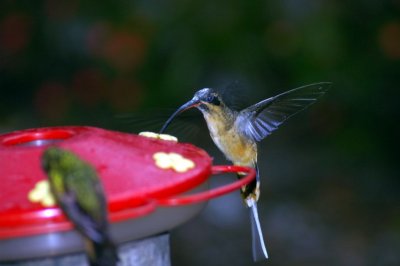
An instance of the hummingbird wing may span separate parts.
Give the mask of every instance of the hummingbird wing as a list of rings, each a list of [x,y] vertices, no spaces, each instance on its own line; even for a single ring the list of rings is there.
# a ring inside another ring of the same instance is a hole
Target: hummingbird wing
[[[329,89],[331,83],[327,82],[322,82],[304,86],[290,90],[281,94],[264,100],[243,110],[240,112],[236,121],[236,127],[240,130],[242,134],[256,141],[260,141],[269,135],[281,125],[285,121],[290,117],[312,104]]]
[[[80,195],[77,194],[81,192],[70,188],[71,187],[66,187],[66,193],[60,197],[60,201],[62,209],[80,232],[93,241],[99,243],[103,242],[107,238],[105,230],[105,225],[106,221],[100,221],[91,215],[91,212],[85,208],[81,202]],[[101,211],[100,209],[95,211]],[[105,216],[104,214],[104,219],[106,219]]]

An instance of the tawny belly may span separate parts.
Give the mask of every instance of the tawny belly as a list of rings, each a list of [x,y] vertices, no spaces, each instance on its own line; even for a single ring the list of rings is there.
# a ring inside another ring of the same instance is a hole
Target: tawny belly
[[[235,134],[230,134],[224,138],[219,137],[211,136],[215,143],[218,147],[224,154],[233,164],[245,166],[249,166],[253,167],[256,161],[257,153],[256,144],[246,141]]]

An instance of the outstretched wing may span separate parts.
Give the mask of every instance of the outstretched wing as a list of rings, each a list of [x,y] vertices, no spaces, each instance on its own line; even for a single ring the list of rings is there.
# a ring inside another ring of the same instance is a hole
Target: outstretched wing
[[[303,86],[264,100],[241,111],[235,124],[242,134],[256,141],[260,141],[277,129],[280,125],[290,117],[312,104],[329,89],[331,83],[327,82],[322,82]]]

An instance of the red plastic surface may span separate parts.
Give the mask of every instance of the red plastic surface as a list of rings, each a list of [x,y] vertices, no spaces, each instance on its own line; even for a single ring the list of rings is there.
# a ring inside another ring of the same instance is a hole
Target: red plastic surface
[[[1,175],[0,198],[0,238],[17,237],[71,229],[71,225],[57,207],[51,208],[44,208],[41,204],[29,202],[27,195],[37,182],[47,178],[40,167],[40,157],[43,151],[50,145],[55,145],[72,151],[95,167],[102,181],[109,203],[110,221],[115,222],[135,218],[150,213],[159,205],[177,205],[193,203],[209,199],[229,192],[240,187],[254,178],[255,174],[253,169],[242,167],[228,167],[218,166],[212,170],[211,159],[206,152],[190,144],[185,144],[148,138],[130,134],[89,127],[55,127],[24,130],[0,135],[0,163]],[[233,184],[200,194],[187,196],[179,198],[178,194],[192,189],[205,181],[212,172],[248,172],[249,176]],[[178,173],[171,169],[165,170],[158,168],[154,163],[153,154],[158,151],[179,153],[195,162],[196,167],[184,173]]]
[[[212,175],[223,173],[236,173],[240,172],[243,173],[247,173],[247,176],[234,182],[233,183],[216,188],[207,191],[201,192],[194,194],[182,196],[172,196],[158,200],[158,205],[173,206],[181,205],[198,203],[199,202],[209,200],[218,197],[236,190],[249,183],[254,179],[256,174],[255,169],[246,167],[238,166],[212,166]]]

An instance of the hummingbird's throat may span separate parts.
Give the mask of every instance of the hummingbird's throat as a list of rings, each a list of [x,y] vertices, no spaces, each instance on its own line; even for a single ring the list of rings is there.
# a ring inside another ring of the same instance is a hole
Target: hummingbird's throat
[[[199,110],[203,112],[207,112],[207,114],[210,110],[206,104],[200,103],[202,104],[200,104],[196,106]]]

